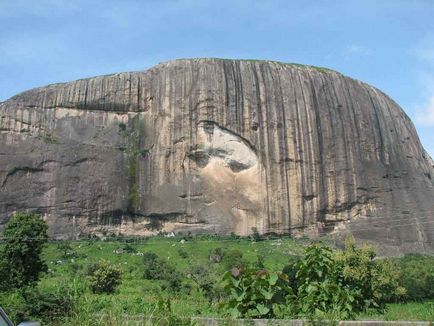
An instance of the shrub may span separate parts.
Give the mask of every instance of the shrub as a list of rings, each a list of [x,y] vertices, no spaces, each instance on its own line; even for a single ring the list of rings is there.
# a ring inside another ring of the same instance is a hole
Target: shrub
[[[224,256],[224,252],[222,248],[218,247],[211,251],[209,255],[209,261],[213,263],[220,263],[222,260]]]
[[[311,318],[323,318],[331,313],[345,319],[354,316],[353,304],[354,302],[354,290],[339,283],[338,272],[335,267],[335,263],[332,250],[328,247],[319,245],[314,243],[307,248],[304,258],[295,264],[297,272],[295,276],[297,287],[297,302],[299,303],[298,314],[304,316]]]
[[[201,265],[194,265],[190,270],[188,275],[191,279],[197,286],[199,290],[209,302],[211,302],[220,298],[221,294],[220,288],[218,286],[218,278],[215,270],[208,265],[204,265],[200,264]]]
[[[182,283],[182,278],[180,273],[170,264],[163,260],[156,254],[152,252],[148,252],[143,255],[144,271],[143,275],[145,279],[154,280],[161,280],[166,282],[163,283],[163,287],[166,287],[174,291],[180,291]]]
[[[189,257],[189,255],[187,251],[185,249],[181,248],[178,250],[178,254],[181,258],[185,259]]]
[[[123,251],[124,252],[132,254],[133,253],[137,253],[137,249],[133,247],[133,246],[128,243],[126,243],[123,247],[122,249]]]
[[[101,261],[93,265],[89,265],[87,274],[89,278],[90,284],[91,289],[93,293],[114,293],[117,287],[117,286],[121,284],[121,276],[122,274],[120,269],[110,263],[106,261]]]
[[[28,288],[23,288],[18,291],[11,292],[0,297],[0,305],[4,307],[10,318],[16,323],[26,320],[39,320],[46,324],[60,324],[64,317],[70,316],[73,312],[75,307],[75,298],[69,291],[69,289],[64,287],[53,290],[46,290],[42,291],[32,287],[26,287]]]
[[[70,258],[69,256],[75,256],[75,253],[72,247],[69,242],[65,241],[63,241],[57,244],[57,249],[62,253],[61,256],[61,257],[65,259]]]
[[[0,249],[0,289],[21,288],[35,284],[39,279],[40,273],[47,270],[47,266],[41,257],[42,250],[48,239],[46,222],[42,220],[40,216],[34,214],[24,213],[17,213],[7,222],[3,233],[4,241],[4,245]]]
[[[262,240],[263,240],[256,227],[252,227],[251,229],[252,233],[250,236],[250,237],[253,241],[258,242]]]
[[[304,257],[284,267],[284,273],[273,274],[263,270],[255,271],[251,269],[241,268],[234,268],[224,276],[225,288],[229,299],[225,304],[226,309],[233,317],[306,317],[310,319],[344,319],[353,318],[357,313],[365,311],[370,308],[384,309],[386,303],[399,297],[404,293],[404,289],[398,285],[398,274],[395,267],[388,261],[375,261],[375,252],[369,247],[357,248],[354,239],[349,239],[344,250],[333,252],[331,248],[320,244],[314,243],[306,248]]]
[[[277,316],[282,309],[287,309],[291,304],[293,294],[286,275],[282,273],[271,273],[264,269],[257,271],[250,269],[242,269],[234,268],[230,271],[227,271],[223,278],[224,285],[226,292],[229,296],[227,301],[223,305],[227,314],[234,318],[272,318]]]
[[[145,279],[153,280],[158,279],[164,274],[167,266],[166,262],[160,259],[158,255],[152,252],[146,252],[143,256],[144,273],[143,275]]]
[[[397,268],[393,266],[390,261],[380,260],[374,260],[376,255],[374,250],[368,246],[357,248],[354,238],[351,237],[346,239],[344,251],[336,251],[335,256],[336,266],[340,284],[351,288],[357,290],[354,306],[361,308],[357,310],[363,311],[369,308],[373,308],[384,309],[386,303],[397,299],[405,294],[405,289],[399,286],[398,280],[399,276]]]
[[[248,266],[248,262],[247,260],[243,258],[243,254],[241,251],[237,250],[231,250],[226,253],[223,257],[222,261],[223,265],[223,267],[226,271],[231,269],[234,268],[244,268]]]
[[[420,254],[408,254],[401,258],[395,259],[391,259],[391,262],[396,265],[399,272],[399,284],[407,290],[405,299],[416,301],[414,300],[434,299],[434,257],[432,256]]]

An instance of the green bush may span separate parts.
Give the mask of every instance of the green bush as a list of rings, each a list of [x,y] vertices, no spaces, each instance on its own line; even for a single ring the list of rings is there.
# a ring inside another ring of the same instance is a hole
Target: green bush
[[[405,295],[406,300],[416,301],[430,299],[434,299],[434,256],[419,254],[409,254],[401,258],[391,260],[397,267],[400,273],[399,280],[399,284],[407,290],[406,297]]]
[[[264,270],[255,271],[251,269],[242,268],[234,268],[224,276],[225,287],[228,298],[224,306],[227,312],[234,317],[260,317],[264,318],[275,317],[298,317],[323,320],[328,319],[345,319],[354,318],[356,314],[366,311],[368,308],[385,309],[385,304],[402,296],[405,292],[398,282],[399,275],[391,262],[374,260],[375,254],[371,248],[367,247],[357,248],[353,239],[349,239],[344,250],[340,251],[334,251],[326,246],[314,243],[306,248],[304,257],[286,266],[283,271],[276,274],[270,273]]]
[[[332,250],[328,247],[313,243],[307,248],[305,255],[295,266],[296,272],[295,278],[297,291],[296,291],[299,315],[311,318],[325,318],[331,314],[339,318],[346,319],[354,316],[354,297],[356,290],[344,285],[339,282],[339,272],[334,261]]]
[[[253,241],[258,242],[263,240],[256,227],[252,227],[251,229],[252,233],[250,236],[250,237]]]
[[[360,307],[359,311],[363,311],[369,308],[385,309],[386,303],[394,301],[402,297],[405,293],[405,289],[399,285],[399,271],[390,261],[384,260],[374,260],[376,255],[374,250],[368,246],[357,248],[354,238],[350,237],[345,241],[345,249],[341,251],[336,251],[334,259],[335,260],[340,284],[356,290],[354,307]]]
[[[214,265],[206,265],[198,264],[192,266],[187,275],[196,285],[198,289],[210,303],[216,301],[220,299],[222,295],[222,289],[219,285],[218,279],[218,275],[216,270],[211,267]]]
[[[161,280],[166,282],[163,282],[163,287],[175,291],[181,290],[182,286],[182,275],[170,264],[163,260],[156,254],[152,252],[148,252],[144,254],[143,259],[144,271],[143,275],[145,279],[154,280]]]
[[[122,274],[120,269],[108,262],[103,260],[97,263],[90,265],[88,268],[87,274],[89,279],[91,289],[93,293],[114,293],[117,287],[117,286],[121,284],[121,280]]]
[[[187,251],[185,249],[181,248],[178,250],[178,254],[181,258],[186,259],[190,256],[189,255]]]
[[[222,260],[224,256],[224,251],[222,248],[218,247],[210,251],[209,255],[208,257],[210,262],[215,263],[220,263]]]
[[[152,252],[148,252],[144,253],[143,258],[144,273],[143,275],[145,279],[154,280],[161,279],[162,276],[167,272],[167,268],[171,269],[170,268],[166,262],[161,259],[158,255]]]
[[[265,269],[257,271],[252,269],[234,268],[230,271],[227,271],[223,277],[224,287],[228,295],[228,300],[222,305],[228,315],[234,318],[272,318],[278,316],[283,309],[287,309],[287,306],[291,304],[293,294],[286,275],[282,273],[271,273]]]
[[[134,254],[132,253],[137,253],[137,249],[133,247],[133,246],[128,243],[127,243],[123,246],[122,250],[127,253]]]
[[[227,271],[233,268],[244,268],[248,266],[248,262],[247,260],[243,258],[243,254],[241,251],[237,250],[232,250],[227,252],[226,252],[223,257],[222,262],[223,268]]]
[[[334,252],[328,247],[317,244],[313,244],[307,248],[305,257],[296,264],[297,273],[296,278],[298,302],[302,302],[301,313],[307,315],[325,316],[331,313],[341,319],[353,318],[358,313],[365,311],[369,308],[384,310],[387,303],[403,295],[405,291],[398,283],[398,274],[388,262],[374,260],[375,252],[368,246],[357,248],[353,237],[346,240],[345,250],[338,250]]]
[[[0,249],[0,290],[5,291],[12,288],[22,288],[30,285],[34,285],[39,279],[41,273],[47,270],[47,266],[41,257],[42,250],[48,239],[46,222],[38,215],[27,213],[17,213],[7,222],[3,234],[4,240],[4,244]]]
[[[73,312],[75,307],[75,298],[69,291],[69,289],[64,287],[53,290],[44,290],[42,291],[33,287],[22,288],[22,289],[4,294],[0,298],[0,306],[4,307],[6,312],[15,324],[25,320],[38,320],[45,324],[62,324],[61,322],[66,316],[70,316]]]

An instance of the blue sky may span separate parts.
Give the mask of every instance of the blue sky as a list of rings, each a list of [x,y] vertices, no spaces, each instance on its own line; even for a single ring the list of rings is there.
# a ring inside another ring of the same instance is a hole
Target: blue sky
[[[270,0],[177,0],[117,0],[0,0],[0,101],[29,88],[91,76],[123,71],[142,70],[166,60],[189,57],[212,57],[265,59],[325,66],[378,87],[399,103],[415,123],[424,147],[434,158],[434,0],[302,0],[298,1]]]

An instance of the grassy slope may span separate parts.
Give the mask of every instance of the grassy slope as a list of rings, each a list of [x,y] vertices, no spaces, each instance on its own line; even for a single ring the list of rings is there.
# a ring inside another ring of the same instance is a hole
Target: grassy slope
[[[77,256],[72,258],[65,259],[57,244],[51,242],[45,251],[45,257],[51,271],[41,282],[40,286],[44,288],[55,287],[61,284],[72,284],[79,289],[84,286],[85,281],[82,275],[87,264],[103,259],[108,260],[118,265],[123,270],[123,282],[116,294],[110,295],[94,295],[87,289],[82,297],[81,308],[89,313],[116,313],[139,314],[151,312],[160,297],[170,297],[174,313],[178,315],[217,315],[217,306],[209,306],[207,300],[199,293],[193,289],[191,293],[170,293],[160,290],[159,282],[142,279],[142,256],[127,253],[119,254],[113,253],[117,249],[122,248],[127,243],[118,241],[109,242],[104,241],[92,242],[82,241],[78,242],[69,242]],[[221,248],[225,251],[236,250],[243,252],[245,258],[252,262],[256,261],[258,255],[263,256],[266,267],[272,269],[280,269],[287,263],[289,256],[299,255],[304,251],[301,243],[293,239],[274,240],[255,242],[245,239],[194,239],[181,243],[179,238],[164,238],[156,237],[146,241],[128,244],[140,252],[154,252],[176,266],[178,270],[187,274],[191,265],[212,264],[218,270],[221,266],[209,262],[209,253],[216,248]],[[180,248],[188,253],[188,258],[181,258],[178,252]],[[73,268],[78,268],[74,276]]]
[[[86,320],[91,320],[90,316],[107,315],[111,316],[111,320],[119,320],[124,315],[152,315],[157,301],[162,297],[171,299],[172,309],[175,314],[181,316],[218,316],[218,309],[217,305],[210,305],[203,295],[196,290],[193,286],[191,291],[182,291],[178,293],[172,293],[161,289],[162,282],[142,279],[142,259],[141,255],[124,253],[118,254],[113,251],[125,247],[127,242],[115,241],[83,241],[69,242],[71,249],[65,251],[71,254],[64,256],[66,252],[60,248],[59,243],[50,243],[45,250],[44,256],[48,263],[50,272],[44,276],[39,285],[40,289],[57,288],[67,286],[78,291],[82,291],[79,304],[79,312],[71,324],[87,324]],[[222,265],[209,262],[209,253],[216,248],[222,248],[225,252],[236,250],[243,252],[245,258],[251,262],[256,262],[258,255],[264,257],[265,267],[274,270],[281,269],[288,261],[291,256],[302,254],[303,248],[307,241],[284,238],[280,240],[270,240],[255,242],[248,239],[233,239],[229,238],[217,239],[204,237],[194,238],[181,243],[179,238],[170,238],[156,237],[128,244],[139,252],[154,252],[169,262],[175,265],[177,269],[187,275],[193,265],[203,265],[210,266],[219,273],[223,273]],[[102,259],[108,260],[119,266],[123,272],[123,282],[116,293],[112,295],[94,294],[90,292],[84,273],[87,265]],[[434,320],[434,302],[423,302],[421,303],[391,304],[387,313],[383,315],[373,313],[360,316],[360,319],[411,320]],[[180,248],[189,254],[187,258],[181,258],[179,252]]]

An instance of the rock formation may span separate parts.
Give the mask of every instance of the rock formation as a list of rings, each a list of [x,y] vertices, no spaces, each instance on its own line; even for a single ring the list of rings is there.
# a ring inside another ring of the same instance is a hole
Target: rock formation
[[[0,104],[0,223],[5,223],[12,212],[26,210],[38,212],[46,217],[53,235],[61,237],[75,237],[80,234],[105,231],[135,235],[144,235],[161,231],[181,231],[249,234],[254,226],[261,232],[322,234],[331,232],[340,235],[352,233],[357,239],[379,243],[388,253],[434,249],[434,169],[432,160],[421,146],[413,124],[397,104],[376,88],[327,69],[265,61],[206,59],[186,59],[164,63],[142,72],[121,73],[52,85],[23,92]]]

